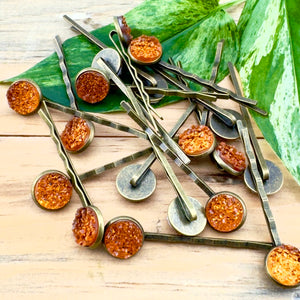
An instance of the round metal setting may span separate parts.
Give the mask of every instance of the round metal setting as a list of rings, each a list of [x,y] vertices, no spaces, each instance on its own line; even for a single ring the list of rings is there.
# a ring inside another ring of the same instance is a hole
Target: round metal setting
[[[126,216],[121,216],[111,219],[106,225],[104,230],[103,243],[108,253],[114,257],[121,259],[127,259],[131,257],[137,253],[142,248],[144,241],[144,231],[141,225],[138,221],[133,218]]]
[[[104,232],[104,222],[102,214],[100,210],[96,206],[91,205],[79,208],[76,212],[72,227],[73,234],[75,238],[76,243],[81,246],[86,247],[90,249],[94,249],[98,247],[102,240]]]
[[[246,206],[243,200],[237,195],[231,192],[224,191],[214,194],[207,202],[205,208],[205,214],[208,222],[211,227],[217,231],[225,233],[234,231],[240,228],[245,222],[247,213]],[[239,216],[241,212],[237,212],[240,208],[242,212],[241,217]]]
[[[238,176],[242,174],[245,171],[243,170],[236,170],[230,165],[223,160],[220,156],[220,154],[218,150],[215,150],[212,155],[216,162],[219,168],[220,169],[227,172],[228,173],[234,176]]]
[[[126,199],[131,201],[138,202],[146,199],[152,195],[155,190],[156,186],[156,178],[154,173],[149,169],[145,175],[139,182],[139,184],[135,187],[130,184],[130,180],[133,176],[139,169],[142,165],[137,164],[135,165],[131,165],[127,166],[121,170],[117,177],[116,181],[116,185],[117,189],[122,196]]]
[[[123,16],[116,16],[114,17],[113,18],[113,22],[118,35],[122,43],[128,45],[132,39],[132,35],[130,34],[131,30],[126,21],[125,17]]]
[[[93,209],[97,217],[98,225],[98,234],[95,242],[88,248],[93,249],[94,249],[98,247],[102,241],[104,233],[104,221],[103,216],[101,212],[98,207],[94,206],[95,205],[90,205],[89,208]]]
[[[283,184],[283,175],[281,171],[278,166],[277,166],[272,162],[266,159],[266,163],[269,170],[269,179],[263,181],[264,188],[267,195],[269,195],[274,194],[280,190]],[[256,192],[257,192],[255,184],[252,178],[252,176],[249,167],[247,167],[244,173],[244,181],[246,185],[251,191]]]
[[[83,147],[78,150],[77,153],[84,151],[91,143],[94,137],[95,133],[95,129],[94,125],[91,121],[87,120],[84,121],[86,121],[88,126],[90,130],[90,133]]]
[[[110,86],[110,82],[105,73],[98,69],[89,67],[82,70],[78,73],[75,79],[75,86],[78,97],[84,101],[91,104],[99,103],[101,101],[108,95]]]
[[[171,226],[177,231],[182,234],[186,236],[195,236],[201,233],[204,229],[206,225],[207,221],[205,215],[203,206],[195,199],[191,197],[188,197],[194,206],[196,210],[197,214],[197,219],[193,221],[189,221],[184,214],[179,201],[176,197],[170,204],[168,210],[168,220]]]
[[[72,185],[70,180],[68,176],[64,173],[60,171],[56,170],[46,170],[37,176],[32,185],[31,190],[31,195],[34,202],[37,206],[43,209],[50,211],[55,211],[61,209],[67,205],[71,199],[72,193]]]
[[[154,64],[160,61],[162,54],[162,47],[159,41],[156,37],[152,36],[150,36],[142,35],[132,40],[131,41],[128,48],[128,55],[130,56],[131,60],[138,64],[145,65],[146,65]],[[140,48],[140,51],[138,52],[140,56],[136,57],[135,53],[135,49],[133,49],[133,47]]]
[[[110,48],[105,48],[96,54],[96,55],[93,59],[91,67],[97,69],[102,70],[97,61],[101,58],[108,64],[114,73],[118,75],[121,73],[122,69],[122,62],[121,58],[119,54],[116,49]]]
[[[83,141],[82,146],[77,148],[77,147],[73,149],[69,149],[64,143],[62,136],[61,137],[61,138],[66,150],[70,153],[79,153],[85,150],[91,143],[94,137],[95,130],[94,125],[91,121],[87,120],[84,120],[89,129],[89,134],[86,138],[84,142]],[[70,119],[69,123],[71,121]]]
[[[179,135],[178,144],[183,151],[190,157],[195,158],[202,158],[207,156],[212,153],[215,148],[216,144],[216,139],[213,133],[210,128],[205,125],[192,125],[191,127],[187,128],[184,132]]]
[[[272,248],[266,256],[265,261],[265,265],[266,271],[270,278],[274,280],[274,281],[282,286],[289,287],[298,287],[300,284],[300,250],[294,246],[282,244]]]
[[[221,170],[225,171],[230,174],[236,176],[237,176],[243,173],[243,171],[237,171],[233,169],[233,168],[223,161],[219,155],[218,151],[215,150],[213,153],[213,157],[218,165],[218,166]]]
[[[147,73],[153,77],[156,81],[157,82],[156,87],[163,89],[168,89],[168,84],[167,82],[161,75],[154,72],[148,71]],[[153,104],[157,103],[165,96],[162,94],[152,94],[154,95],[150,95],[150,102]],[[146,85],[147,87],[147,82]]]
[[[225,139],[232,140],[239,138],[239,134],[238,130],[236,126],[231,127],[227,125],[220,119],[214,114],[213,113],[211,117],[209,120],[209,126],[214,133],[220,137]],[[225,110],[227,111],[233,115],[236,119],[237,120],[241,119],[242,117],[240,113],[234,110],[228,109]]]
[[[194,159],[201,159],[206,157],[210,155],[214,150],[216,146],[216,139],[214,135],[213,136],[213,141],[210,147],[206,150],[200,154],[194,155],[189,154],[188,156]]]
[[[16,112],[24,116],[29,115],[35,113],[39,109],[42,98],[42,94],[40,89],[38,85],[34,81],[27,79],[19,79],[11,84],[7,91],[6,95],[10,108]]]

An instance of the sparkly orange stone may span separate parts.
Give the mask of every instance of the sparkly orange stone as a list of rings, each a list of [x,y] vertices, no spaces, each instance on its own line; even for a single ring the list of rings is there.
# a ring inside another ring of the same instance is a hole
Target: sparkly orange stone
[[[89,207],[82,207],[77,210],[73,223],[72,229],[75,239],[76,243],[80,245],[80,246],[89,247],[93,245],[96,241],[98,236],[99,228],[98,218],[97,215],[93,209]]]
[[[140,37],[134,39],[130,42],[129,49],[131,55],[137,60],[145,63],[149,63],[154,62],[160,58],[162,54],[162,47],[159,41],[156,37],[152,36],[141,35]]]
[[[20,80],[13,83],[9,88],[6,95],[9,105],[13,110],[22,115],[27,115],[32,113],[37,110],[39,106],[41,98],[40,92],[38,88],[32,83],[28,81],[24,80]]]
[[[246,158],[244,154],[244,153],[238,151],[235,146],[226,144],[225,142],[220,142],[216,149],[221,159],[232,168],[237,171],[241,172],[241,171],[245,170],[246,166]]]
[[[104,235],[104,244],[108,252],[113,256],[117,258],[124,259],[129,258],[134,255],[139,251],[143,244],[144,237],[143,232],[139,225],[134,222],[130,220],[120,220],[113,222],[106,227]]]
[[[78,117],[73,117],[66,125],[61,135],[61,139],[63,144],[68,151],[73,152],[78,151],[84,147],[88,140],[91,132],[90,128],[86,120],[83,119]]]
[[[294,246],[288,245],[281,245],[271,250],[267,257],[267,269],[271,277],[276,281],[281,284],[285,286],[297,286],[300,282],[300,250]]]
[[[218,231],[223,232],[230,232],[238,228],[242,223],[244,218],[244,214],[245,214],[243,205],[241,201],[232,195],[228,194],[218,194],[210,199],[207,204],[205,210],[206,217],[211,227]]]
[[[214,142],[214,136],[211,130],[207,126],[203,125],[192,125],[192,127],[187,129],[181,134],[180,133],[178,143],[182,150],[188,155],[199,155],[209,150],[213,146]]]
[[[51,210],[56,210],[64,207],[70,201],[72,194],[72,185],[69,179],[65,176],[59,173],[55,172],[51,172],[45,174],[41,176],[35,184],[34,189],[34,193],[35,199],[39,205],[46,209]]]
[[[87,102],[92,104],[97,103],[103,100],[107,95],[109,91],[109,83],[105,76],[99,72],[95,70],[88,70],[83,72],[77,77],[75,87],[76,85],[76,90],[78,97]]]

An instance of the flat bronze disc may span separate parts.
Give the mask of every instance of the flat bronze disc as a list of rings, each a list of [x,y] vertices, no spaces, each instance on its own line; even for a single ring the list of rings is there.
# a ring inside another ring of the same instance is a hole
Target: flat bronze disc
[[[211,117],[209,120],[209,126],[214,133],[220,137],[225,139],[232,140],[239,138],[239,133],[236,126],[231,127],[227,125],[214,114],[213,113]],[[240,113],[234,110],[228,109],[225,110],[227,111],[233,115],[234,115],[237,120],[241,119],[242,117]]]
[[[95,57],[93,59],[91,67],[97,69],[101,69],[98,64],[97,61],[100,57],[108,64],[115,74],[119,74],[121,71],[122,66],[122,62],[121,58],[119,54],[116,50],[111,48],[106,48],[108,49],[104,49],[97,53]]]
[[[197,219],[193,221],[189,221],[184,214],[179,202],[178,198],[175,198],[170,204],[168,210],[168,219],[171,226],[177,231],[182,234],[186,236],[195,236],[201,233],[204,229],[206,225],[207,221],[204,210],[204,207],[195,199],[191,197],[188,197],[194,206],[196,210],[197,214]]]
[[[134,174],[136,174],[139,169],[142,165],[137,164],[135,165],[131,165],[127,166],[121,170],[117,177],[116,182],[116,186],[119,193],[125,198],[131,201],[135,201],[136,202],[144,200],[150,196],[151,196],[154,191],[156,187],[156,178],[153,172],[149,169],[144,176],[139,182],[139,184],[135,187],[131,185],[130,181]]]
[[[269,170],[269,179],[263,181],[265,191],[267,195],[270,195],[275,193],[279,191],[281,188],[283,184],[283,175],[280,169],[272,162],[266,159],[266,163]],[[249,167],[247,167],[244,173],[244,181],[248,188],[254,192],[257,192],[255,184],[252,178],[251,173],[249,169]]]

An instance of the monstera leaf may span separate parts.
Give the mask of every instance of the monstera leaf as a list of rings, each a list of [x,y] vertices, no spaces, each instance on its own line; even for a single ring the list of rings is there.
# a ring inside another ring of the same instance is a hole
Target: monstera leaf
[[[256,114],[252,113],[265,138],[300,184],[300,121],[299,98],[300,76],[300,12],[297,6],[297,1],[291,0],[247,0],[238,25],[241,36],[241,44],[239,62],[239,68],[246,96],[259,100],[259,106],[268,111],[270,117],[264,118]]]
[[[132,28],[133,37],[141,34],[154,35],[158,37],[162,43],[164,52],[163,60],[173,57],[175,61],[180,60],[186,70],[193,72],[204,78],[209,78],[214,57],[217,42],[224,38],[225,44],[223,55],[223,60],[221,65],[218,79],[219,81],[228,74],[227,67],[227,61],[236,62],[239,47],[238,36],[235,23],[229,15],[218,4],[218,0],[185,0],[181,1],[171,0],[162,1],[158,0],[150,0],[144,2],[126,15],[127,24]],[[68,106],[69,104],[57,57],[55,53],[22,74],[5,82],[11,82],[19,78],[26,78],[34,80],[41,88],[43,96],[55,102]],[[84,36],[77,36],[65,41],[63,46],[70,75],[73,85],[77,73],[84,68],[91,66],[93,58],[100,49],[86,40]],[[107,98],[97,105],[91,105],[77,98],[78,105],[81,110],[96,112],[109,112],[121,110],[120,103],[125,97],[120,91],[114,90]],[[109,25],[91,32],[108,46],[113,46],[107,34],[115,27]],[[178,100],[178,98],[167,97],[157,105],[164,105]],[[241,2],[241,0],[235,0],[230,5]]]

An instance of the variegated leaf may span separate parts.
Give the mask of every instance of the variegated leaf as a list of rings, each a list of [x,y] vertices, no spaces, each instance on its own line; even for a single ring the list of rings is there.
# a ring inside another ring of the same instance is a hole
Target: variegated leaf
[[[239,63],[239,68],[245,91],[245,95],[259,100],[259,106],[270,112],[267,119],[256,114],[252,113],[264,136],[295,178],[300,184],[300,118],[299,97],[300,75],[300,12],[296,1],[292,0],[247,0],[241,17],[238,26],[241,36],[241,45]]]

